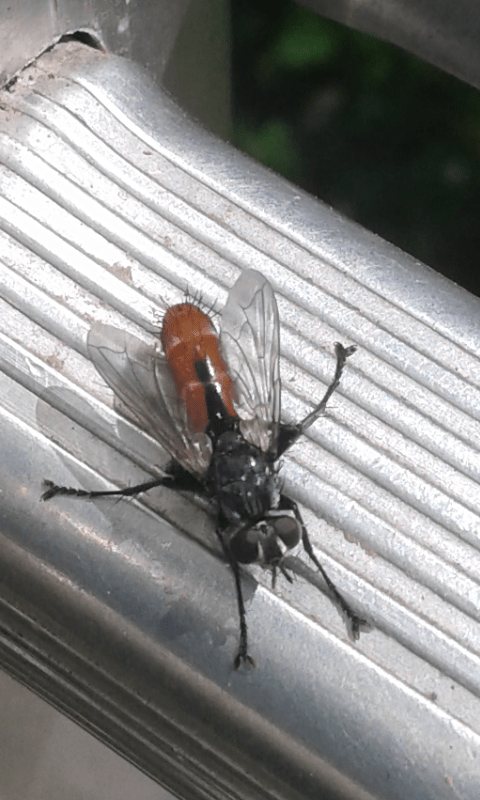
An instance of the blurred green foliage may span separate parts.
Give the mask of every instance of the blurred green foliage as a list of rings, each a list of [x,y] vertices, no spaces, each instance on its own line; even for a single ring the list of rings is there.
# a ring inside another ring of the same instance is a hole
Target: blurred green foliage
[[[395,47],[325,19],[287,0],[233,0],[234,66],[234,102],[236,143],[239,147],[353,219],[395,244],[480,296],[480,92]]]

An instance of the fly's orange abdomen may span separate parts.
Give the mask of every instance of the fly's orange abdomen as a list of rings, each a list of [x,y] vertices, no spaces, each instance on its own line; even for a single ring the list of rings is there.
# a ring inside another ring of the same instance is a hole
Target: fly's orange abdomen
[[[185,405],[188,417],[194,431],[204,432],[209,422],[205,400],[205,388],[198,379],[195,364],[200,361],[206,363],[212,380],[215,384],[227,411],[232,416],[237,416],[233,404],[235,397],[234,384],[228,373],[226,364],[220,352],[219,339],[211,319],[198,307],[188,302],[171,307],[166,313],[161,334],[162,342],[174,379],[178,397]]]

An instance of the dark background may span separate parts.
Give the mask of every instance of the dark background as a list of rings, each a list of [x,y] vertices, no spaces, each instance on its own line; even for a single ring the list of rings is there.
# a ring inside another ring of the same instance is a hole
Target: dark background
[[[235,145],[348,216],[480,296],[480,92],[393,46],[325,19],[289,0],[233,0],[233,72]]]

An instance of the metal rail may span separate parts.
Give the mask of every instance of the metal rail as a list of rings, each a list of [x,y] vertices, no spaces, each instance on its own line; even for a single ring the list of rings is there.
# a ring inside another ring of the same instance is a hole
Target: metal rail
[[[190,798],[314,798],[413,797],[417,800],[478,797],[480,728],[480,457],[480,301],[224,144],[194,123],[131,62],[73,43],[56,47],[28,69],[2,98],[0,113],[0,661],[7,670],[180,796]],[[180,299],[188,287],[219,308],[240,270],[251,266],[264,272],[276,290],[281,320],[284,418],[299,418],[321,394],[332,372],[334,341],[359,345],[327,415],[295,447],[283,466],[287,490],[302,506],[316,552],[350,603],[372,622],[373,631],[352,645],[336,611],[315,585],[314,573],[272,592],[264,572],[244,573],[247,615],[256,670],[232,671],[238,626],[232,577],[219,552],[208,510],[191,499],[161,489],[134,502],[83,501],[65,497],[40,504],[42,477],[87,488],[134,483],[147,478],[167,460],[159,445],[116,412],[111,395],[87,358],[86,334],[95,319],[147,336],[156,332],[164,307]]]
[[[480,55],[478,44],[480,33],[480,6],[467,0],[385,0],[380,3],[374,0],[298,0],[303,5],[308,6],[320,14],[363,32],[392,43],[464,81],[480,89]]]

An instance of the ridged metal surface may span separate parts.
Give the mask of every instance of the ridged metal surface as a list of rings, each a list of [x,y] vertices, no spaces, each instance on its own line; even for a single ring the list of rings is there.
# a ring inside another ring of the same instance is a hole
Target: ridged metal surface
[[[207,127],[219,135],[226,136],[231,127],[230,68],[230,5],[220,0],[136,0],[132,3],[121,0],[18,0],[0,0],[0,85],[1,89],[29,64],[64,37],[77,36],[101,50],[129,58],[148,69],[150,75],[162,89],[166,88]],[[216,43],[213,47],[205,46],[205,42]]]
[[[325,789],[334,797],[477,798],[480,781],[480,486],[480,301],[396,249],[343,218],[203,131],[128,62],[72,44],[58,47],[29,69],[2,99],[0,129],[0,269],[1,557],[0,656],[4,666],[174,791],[186,797],[318,798]],[[259,570],[245,580],[248,623],[257,670],[232,672],[237,626],[232,576],[220,557],[208,509],[167,490],[154,491],[139,502],[86,502],[65,497],[39,504],[42,477],[87,488],[141,481],[168,460],[161,447],[114,411],[112,396],[87,358],[86,335],[94,319],[149,337],[157,331],[164,309],[190,290],[220,309],[240,269],[258,268],[274,286],[280,311],[284,419],[299,419],[319,397],[334,370],[333,342],[358,345],[327,413],[283,460],[285,490],[300,503],[319,558],[348,600],[374,627],[353,645],[336,611],[310,578],[270,590],[268,576]]]

